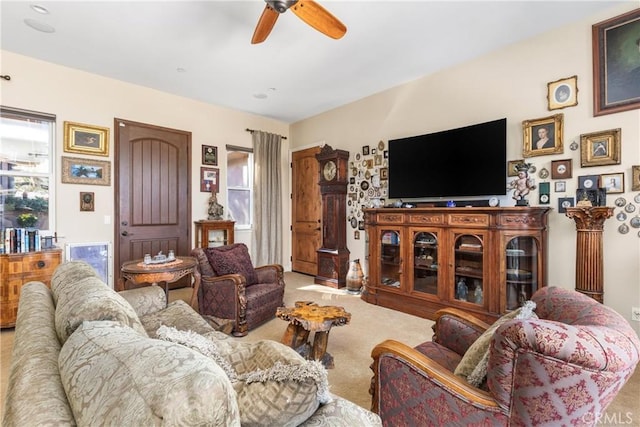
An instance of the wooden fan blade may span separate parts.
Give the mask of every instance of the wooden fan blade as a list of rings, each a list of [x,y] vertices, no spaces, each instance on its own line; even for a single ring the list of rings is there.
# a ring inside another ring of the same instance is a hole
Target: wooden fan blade
[[[263,42],[268,36],[272,30],[280,14],[267,4],[260,17],[254,32],[251,42],[253,44],[257,44]]]
[[[347,31],[345,25],[319,4],[312,0],[300,0],[292,6],[291,9],[296,15],[306,23],[324,34],[332,38],[337,39],[341,38]]]

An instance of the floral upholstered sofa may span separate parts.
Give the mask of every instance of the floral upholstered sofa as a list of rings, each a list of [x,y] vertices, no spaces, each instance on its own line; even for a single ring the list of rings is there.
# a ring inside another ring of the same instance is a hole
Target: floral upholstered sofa
[[[483,426],[590,426],[598,424],[607,407],[633,373],[640,356],[640,340],[627,321],[612,309],[579,292],[557,287],[544,287],[537,291],[527,305],[535,306],[535,311],[526,314],[510,312],[491,326],[460,310],[444,309],[437,313],[434,338],[413,348],[392,340],[385,341],[373,349],[373,410],[379,414],[386,426],[414,425]],[[461,365],[471,367],[469,375],[460,372]]]
[[[215,330],[185,302],[175,301],[167,305],[163,290],[156,285],[117,293],[99,279],[88,264],[78,261],[62,263],[54,273],[50,288],[39,282],[31,282],[22,287],[15,332],[13,352],[2,423],[5,427],[50,425],[61,426],[86,425],[140,426],[163,425],[235,426],[251,425],[378,426],[381,422],[377,415],[328,392],[325,373],[288,347],[274,341],[240,342]]]

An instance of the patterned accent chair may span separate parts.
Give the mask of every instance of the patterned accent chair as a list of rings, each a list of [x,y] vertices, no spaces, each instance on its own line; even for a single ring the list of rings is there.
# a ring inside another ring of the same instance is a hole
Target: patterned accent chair
[[[373,348],[372,410],[380,415],[385,426],[432,425],[532,426],[595,425],[613,399],[632,374],[639,360],[640,344],[638,337],[627,321],[615,311],[576,291],[555,287],[543,287],[532,296],[538,318],[507,321],[498,327],[492,336],[489,351],[486,380],[478,389],[452,373],[467,349],[489,325],[459,310],[445,309],[437,312],[433,340],[412,348],[391,339]]]
[[[245,336],[250,330],[275,317],[276,309],[285,305],[283,299],[285,286],[283,269],[281,265],[273,264],[253,268],[246,244],[239,243],[230,245],[211,248],[194,248],[190,254],[198,260],[198,268],[201,275],[201,283],[197,293],[199,314],[203,315],[232,320],[234,324],[232,333],[236,336]]]

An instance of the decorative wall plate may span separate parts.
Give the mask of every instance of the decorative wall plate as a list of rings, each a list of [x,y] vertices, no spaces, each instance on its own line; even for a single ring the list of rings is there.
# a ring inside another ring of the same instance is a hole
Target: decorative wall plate
[[[350,220],[350,224],[352,228],[356,229],[358,225],[358,221],[357,218],[353,217]]]
[[[627,219],[627,215],[623,212],[621,211],[616,215],[616,219],[619,221],[625,221]]]
[[[545,179],[549,177],[549,172],[546,168],[542,168],[539,172],[539,174],[538,174],[541,179]]]
[[[637,203],[640,203],[640,193],[638,194],[634,197],[634,201]]]
[[[617,207],[622,207],[627,203],[625,198],[622,197],[618,197],[614,202]]]
[[[379,141],[378,145],[378,149],[380,150],[384,150],[385,146],[385,145],[384,141],[380,140],[382,141]]]
[[[367,190],[369,187],[369,182],[367,181],[362,181],[360,184],[360,188],[363,190]]]
[[[578,143],[575,141],[574,141],[570,144],[569,148],[573,151],[576,151],[579,147]]]
[[[635,211],[636,209],[635,205],[631,203],[628,203],[624,208],[624,209],[627,213],[631,213]]]
[[[636,216],[630,220],[630,225],[634,228],[640,228],[640,216]]]
[[[629,229],[630,228],[626,225],[628,224],[622,224],[618,227],[618,231],[622,234],[624,234],[628,233]]]

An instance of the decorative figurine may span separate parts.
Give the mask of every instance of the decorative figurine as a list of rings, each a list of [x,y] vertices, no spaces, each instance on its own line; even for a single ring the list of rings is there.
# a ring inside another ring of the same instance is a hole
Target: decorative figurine
[[[217,202],[217,197],[216,193],[212,191],[209,200],[208,216],[208,220],[223,220],[223,206]]]
[[[510,182],[508,189],[514,189],[513,195],[513,199],[516,200],[516,206],[528,206],[528,202],[525,198],[531,190],[536,188],[534,180],[528,176],[528,171],[531,165],[527,163],[518,163],[515,167],[518,172],[518,178]]]
[[[464,278],[460,278],[458,282],[457,281],[456,292],[456,297],[457,299],[466,301],[467,300],[468,292],[468,288],[466,284],[466,282]]]

